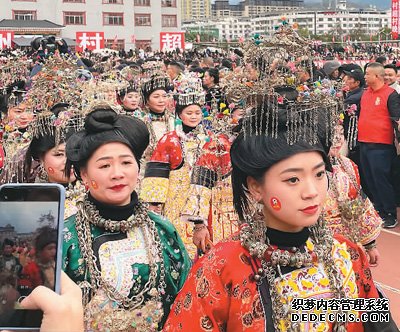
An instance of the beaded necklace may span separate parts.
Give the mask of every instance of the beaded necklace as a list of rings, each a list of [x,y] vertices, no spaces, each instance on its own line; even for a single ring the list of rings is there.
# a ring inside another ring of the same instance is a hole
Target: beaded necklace
[[[147,115],[144,118],[144,122],[145,122],[150,133],[150,143],[148,147],[148,149],[150,153],[151,156],[158,142],[158,140],[155,132],[154,127],[153,121],[163,121],[166,129],[165,133],[170,132],[172,129],[170,125],[170,120],[171,116],[170,116],[166,113],[160,116],[152,114],[150,110],[146,107],[145,111],[146,111]]]
[[[195,165],[201,154],[202,149],[205,143],[210,140],[208,136],[205,133],[203,126],[200,123],[196,128],[187,134],[181,130],[176,129],[176,133],[180,139],[180,143],[182,152],[182,157],[184,162],[188,164],[190,169]],[[195,146],[194,148],[188,149],[189,142],[194,142]],[[189,154],[189,150],[193,152]],[[190,157],[191,154],[191,159]]]
[[[268,283],[272,302],[273,322],[276,331],[299,331],[299,326],[289,320],[292,312],[291,306],[282,304],[281,298],[276,285],[276,278],[282,278],[281,267],[288,266],[299,268],[304,266],[308,267],[313,265],[317,262],[323,262],[325,270],[328,276],[332,293],[334,298],[347,298],[342,286],[343,281],[335,265],[334,260],[331,254],[333,245],[333,239],[332,234],[329,229],[325,227],[324,219],[320,218],[315,226],[310,227],[310,239],[314,244],[314,251],[301,252],[299,248],[293,248],[289,250],[283,250],[271,245],[265,235],[263,240],[256,236],[257,231],[254,226],[252,220],[244,224],[240,231],[240,238],[242,246],[247,249],[253,258],[260,260],[261,266],[253,277],[256,284],[260,286],[264,277]],[[345,323],[339,322],[334,322],[334,330],[338,332],[346,332],[346,327]]]
[[[84,201],[79,201],[76,225],[80,249],[90,277],[90,281],[85,281],[79,284],[84,291],[85,321],[96,321],[96,330],[113,331],[155,331],[163,316],[161,295],[165,294],[166,284],[165,277],[166,273],[163,261],[162,245],[154,221],[149,218],[145,206],[140,202],[136,205],[134,215],[125,220],[119,221],[114,221],[101,217],[94,205],[85,197]],[[97,259],[94,253],[92,240],[91,225],[102,228],[111,232],[126,232],[138,227],[143,233],[149,265],[149,273],[148,280],[141,289],[129,297],[121,295],[103,276],[96,263]],[[91,308],[89,298],[94,295],[96,291],[100,289],[106,293],[108,298],[116,303],[117,307],[108,311],[104,310],[98,312]]]

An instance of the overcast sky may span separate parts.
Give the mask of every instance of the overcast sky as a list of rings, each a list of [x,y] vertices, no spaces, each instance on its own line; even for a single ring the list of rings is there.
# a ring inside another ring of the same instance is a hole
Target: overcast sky
[[[48,214],[50,211],[55,218],[58,213],[58,202],[0,202],[0,227],[4,227],[5,225],[10,224],[15,227],[15,231],[18,233],[29,233],[35,231],[39,227],[44,226],[37,222],[42,214]]]

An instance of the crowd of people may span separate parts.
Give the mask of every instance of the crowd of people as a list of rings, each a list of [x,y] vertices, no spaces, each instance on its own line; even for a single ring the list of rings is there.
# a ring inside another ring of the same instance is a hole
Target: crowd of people
[[[291,320],[291,314],[301,312],[294,304],[299,299],[330,300],[378,299],[384,296],[375,283],[370,268],[379,264],[380,256],[376,243],[382,228],[397,227],[400,180],[397,152],[400,122],[399,87],[396,65],[374,58],[364,69],[354,63],[342,64],[336,59],[325,61],[320,69],[313,61],[317,51],[287,25],[282,25],[271,39],[256,35],[239,49],[223,52],[132,52],[106,55],[39,52],[26,56],[12,51],[0,58],[2,133],[0,143],[0,183],[23,182],[59,183],[66,187],[65,221],[62,255],[62,294],[56,298],[47,288],[39,287],[20,304],[26,308],[41,308],[46,312],[42,330],[54,331],[208,331],[398,331],[394,321],[377,322],[372,319],[299,322]],[[8,268],[1,268],[0,298],[9,287]],[[359,309],[350,311],[355,315],[389,312],[389,308]],[[349,315],[345,309],[328,307],[325,311]],[[49,262],[41,262],[37,256],[35,265],[50,267]],[[52,288],[52,283],[39,280],[37,284]],[[320,308],[312,308],[307,312],[320,313]],[[8,251],[4,249],[0,261],[4,261]]]

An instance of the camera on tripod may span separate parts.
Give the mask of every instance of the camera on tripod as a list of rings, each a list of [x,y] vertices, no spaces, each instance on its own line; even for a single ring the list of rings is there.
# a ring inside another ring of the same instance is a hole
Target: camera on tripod
[[[31,47],[39,53],[49,54],[53,54],[58,50],[61,54],[68,53],[68,47],[67,42],[63,39],[58,37],[52,36],[49,36],[45,37],[38,37],[32,40],[31,43]]]

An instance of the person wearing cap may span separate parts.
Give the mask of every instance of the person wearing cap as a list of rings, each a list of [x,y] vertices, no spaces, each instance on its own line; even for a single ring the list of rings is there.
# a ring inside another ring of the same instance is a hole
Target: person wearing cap
[[[330,60],[332,61],[327,61],[323,66],[323,70],[329,79],[333,80],[337,80],[339,77],[339,69],[341,65],[339,61],[335,60]]]
[[[394,228],[397,224],[395,194],[391,177],[391,170],[393,161],[396,155],[396,151],[394,143],[395,139],[395,133],[398,138],[398,125],[400,117],[400,97],[397,92],[390,87],[384,82],[385,70],[383,65],[378,63],[370,63],[366,69],[365,79],[368,86],[361,98],[360,107],[360,115],[358,123],[358,139],[360,146],[360,157],[361,165],[372,203],[373,202],[376,209],[384,221],[384,228]]]
[[[99,105],[94,107],[85,119],[84,129],[71,136],[67,143],[67,160],[66,173],[73,168],[77,178],[83,181],[87,190],[85,197],[78,202],[78,211],[65,222],[63,249],[63,270],[83,289],[86,330],[103,332],[108,331],[157,331],[161,329],[172,302],[186,279],[191,263],[185,248],[174,226],[166,219],[157,214],[148,211],[147,206],[139,200],[136,190],[141,158],[149,142],[149,132],[143,121],[134,117],[118,114],[107,105]]]
[[[365,84],[364,73],[358,69],[353,69],[348,71],[344,70],[343,73],[344,75],[343,80],[345,87],[344,110],[345,108],[343,125],[344,129],[344,134],[349,151],[350,158],[359,166],[359,157],[357,151],[357,124],[360,106],[360,101],[364,90]]]
[[[339,68],[339,76],[342,80],[344,78],[345,74],[344,72],[349,72],[353,70],[358,70],[362,71],[362,68],[358,65],[354,63],[347,63],[349,64],[343,63]]]
[[[398,93],[400,93],[400,85],[397,81],[397,75],[398,71],[396,66],[392,64],[388,64],[384,66],[385,72],[384,82],[392,88]]]

